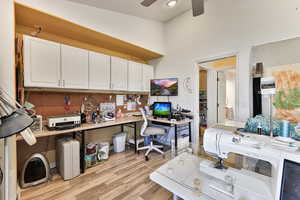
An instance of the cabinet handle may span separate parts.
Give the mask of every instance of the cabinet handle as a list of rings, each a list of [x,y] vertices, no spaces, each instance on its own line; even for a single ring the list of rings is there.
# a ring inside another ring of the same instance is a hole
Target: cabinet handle
[[[63,80],[63,87],[65,87],[65,80]]]

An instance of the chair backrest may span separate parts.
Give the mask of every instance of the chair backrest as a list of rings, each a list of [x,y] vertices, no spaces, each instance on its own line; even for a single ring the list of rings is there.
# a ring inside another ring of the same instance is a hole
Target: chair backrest
[[[141,136],[145,136],[144,133],[148,125],[148,121],[144,110],[145,109],[141,108],[139,109],[141,113],[144,120],[144,122],[141,128],[140,136],[141,134]]]

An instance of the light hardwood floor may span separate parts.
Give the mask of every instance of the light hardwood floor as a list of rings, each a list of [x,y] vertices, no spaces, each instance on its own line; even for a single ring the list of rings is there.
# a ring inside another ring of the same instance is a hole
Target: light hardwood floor
[[[108,161],[97,166],[89,169],[82,175],[69,181],[63,181],[60,176],[56,175],[52,178],[53,180],[47,183],[23,190],[21,194],[22,200],[172,200],[172,194],[150,180],[148,175],[154,170],[163,164],[168,160],[161,158],[163,157],[152,152],[150,160],[146,162],[142,153],[139,156],[132,151],[121,153],[112,155]]]

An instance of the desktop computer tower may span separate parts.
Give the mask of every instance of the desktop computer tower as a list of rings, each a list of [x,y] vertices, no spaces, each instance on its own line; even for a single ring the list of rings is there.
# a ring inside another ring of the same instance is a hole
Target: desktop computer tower
[[[69,180],[80,175],[80,144],[77,140],[69,138],[63,138],[58,140],[56,145],[57,149],[56,154],[57,168],[60,174],[64,180]]]

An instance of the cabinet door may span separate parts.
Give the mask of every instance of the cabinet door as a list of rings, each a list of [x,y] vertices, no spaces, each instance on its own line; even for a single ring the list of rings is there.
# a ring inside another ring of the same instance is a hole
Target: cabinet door
[[[29,36],[24,36],[24,87],[43,87],[56,88],[60,87],[60,44],[53,42],[31,37]]]
[[[81,49],[65,45],[61,45],[61,52],[62,74],[62,80],[63,86],[64,88],[83,89],[88,89],[88,51]]]
[[[107,90],[110,89],[110,56],[93,52],[89,52],[89,89],[103,90]]]
[[[151,91],[150,90],[150,80],[154,78],[154,73],[153,66],[147,65],[144,64],[143,67],[143,90],[147,92]]]
[[[142,91],[143,84],[142,79],[143,81],[142,70],[143,65],[142,64],[130,61],[129,60],[128,67],[128,90],[131,91]]]
[[[111,57],[111,89],[114,90],[127,90],[128,88],[128,83],[127,78],[128,80],[128,62],[127,60],[115,57]]]

